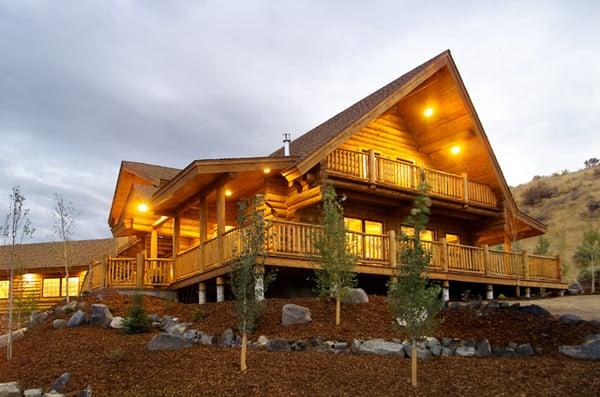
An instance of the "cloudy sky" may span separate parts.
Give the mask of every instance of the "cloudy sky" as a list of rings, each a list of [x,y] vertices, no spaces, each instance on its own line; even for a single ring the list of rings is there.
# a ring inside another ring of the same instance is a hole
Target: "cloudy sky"
[[[36,231],[35,241],[49,240],[52,193],[57,191],[82,211],[75,238],[108,237],[107,217],[120,161],[125,159],[181,167],[198,158],[267,154],[279,145],[282,131],[297,136],[448,47],[453,54],[510,185],[528,182],[534,175],[581,167],[584,159],[600,154],[600,2],[531,1],[497,2],[305,1],[70,1],[0,1],[0,214],[6,213],[8,192],[16,182],[22,186]]]

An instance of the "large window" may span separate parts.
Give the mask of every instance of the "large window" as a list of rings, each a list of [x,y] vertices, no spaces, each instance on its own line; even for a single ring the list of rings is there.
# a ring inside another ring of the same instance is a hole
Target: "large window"
[[[383,222],[366,220],[355,218],[344,218],[345,225],[348,230],[356,233],[350,233],[349,239],[349,243],[351,246],[354,254],[366,257],[364,258],[378,260],[383,259],[383,238],[379,236],[383,234]]]
[[[452,244],[460,244],[460,237],[458,234],[446,233],[445,235],[446,241],[447,243]]]
[[[430,229],[426,229],[421,231],[420,238],[423,241],[434,241],[434,231]],[[409,226],[401,226],[401,231],[405,234],[409,236],[413,236],[414,234],[414,228]]]
[[[0,299],[8,299],[9,295],[9,280],[1,280],[0,283]]]
[[[42,285],[42,297],[59,297],[66,296],[67,292],[67,282],[66,278],[44,278]],[[69,291],[69,296],[77,296],[79,293],[79,277],[69,277],[68,283]]]

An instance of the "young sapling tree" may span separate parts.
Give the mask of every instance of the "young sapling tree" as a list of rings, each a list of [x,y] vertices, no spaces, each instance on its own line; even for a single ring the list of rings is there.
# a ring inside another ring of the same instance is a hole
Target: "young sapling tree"
[[[53,220],[52,228],[55,235],[61,242],[62,258],[65,271],[65,292],[67,304],[69,302],[71,294],[69,290],[69,263],[70,243],[72,235],[73,235],[77,217],[79,213],[75,208],[71,202],[66,202],[63,197],[64,196],[55,193],[55,206],[51,213]]]

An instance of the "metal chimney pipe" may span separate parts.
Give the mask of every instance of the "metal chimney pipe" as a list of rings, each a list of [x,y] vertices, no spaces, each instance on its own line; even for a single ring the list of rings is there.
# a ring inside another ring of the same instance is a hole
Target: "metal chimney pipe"
[[[284,156],[290,156],[290,150],[291,134],[289,133],[284,133],[283,136],[284,152]]]

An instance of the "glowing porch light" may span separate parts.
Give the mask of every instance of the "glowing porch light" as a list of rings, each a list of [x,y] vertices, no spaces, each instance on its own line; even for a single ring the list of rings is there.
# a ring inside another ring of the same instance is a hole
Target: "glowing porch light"
[[[453,146],[452,145],[451,152],[454,155],[458,155],[461,151],[461,147],[457,145]]]
[[[147,212],[149,210],[149,206],[145,203],[139,203],[137,207],[138,212],[143,213]]]
[[[228,198],[229,197],[232,195],[232,192],[229,190],[226,190],[225,194]]]
[[[263,169],[264,174],[269,174],[271,171],[271,169],[267,167]]]
[[[434,113],[434,112],[433,108],[429,107],[428,107],[424,110],[423,115],[427,118],[431,117]]]
[[[28,273],[23,275],[23,281],[27,282],[28,283],[33,281],[35,277],[35,275],[31,273]]]

